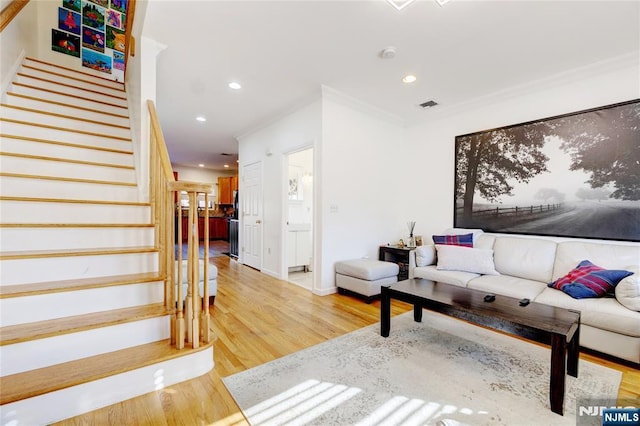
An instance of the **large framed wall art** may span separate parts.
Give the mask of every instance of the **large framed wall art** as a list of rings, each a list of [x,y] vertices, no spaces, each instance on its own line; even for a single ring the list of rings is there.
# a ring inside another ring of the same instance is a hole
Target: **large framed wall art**
[[[629,101],[455,137],[455,187],[454,226],[466,228],[480,228],[488,232],[508,233],[632,241],[640,241],[640,98]]]

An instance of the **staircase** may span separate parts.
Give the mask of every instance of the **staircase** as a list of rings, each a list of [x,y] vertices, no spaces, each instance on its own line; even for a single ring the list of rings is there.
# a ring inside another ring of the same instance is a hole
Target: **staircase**
[[[141,200],[136,180],[126,92],[123,84],[32,58],[25,58],[0,106],[0,409],[2,424],[46,424],[93,410],[204,374],[213,367],[213,351],[211,342],[196,349],[177,349],[171,342],[171,312],[165,302],[165,276],[160,272],[158,243],[149,200]]]

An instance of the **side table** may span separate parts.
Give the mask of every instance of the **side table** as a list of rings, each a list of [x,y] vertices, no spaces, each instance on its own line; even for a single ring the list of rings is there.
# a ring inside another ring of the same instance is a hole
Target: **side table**
[[[409,274],[411,259],[411,253],[416,249],[404,246],[403,247],[392,245],[381,245],[379,248],[379,260],[382,261],[392,262],[398,264],[399,268],[398,281],[401,281],[409,279]]]

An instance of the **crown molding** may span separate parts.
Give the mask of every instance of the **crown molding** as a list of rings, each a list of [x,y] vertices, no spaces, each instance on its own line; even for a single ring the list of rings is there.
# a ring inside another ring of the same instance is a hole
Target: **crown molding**
[[[323,100],[329,100],[352,108],[363,113],[374,116],[395,125],[405,127],[407,123],[404,119],[396,115],[362,101],[323,84],[321,88]]]
[[[442,105],[437,110],[429,111],[429,115],[410,124],[419,124],[424,123],[425,119],[430,121],[443,119],[488,105],[520,97],[540,91],[547,90],[599,75],[635,67],[640,75],[640,52],[632,52],[610,58],[584,66],[571,69],[547,77],[511,87],[466,101],[449,106]]]

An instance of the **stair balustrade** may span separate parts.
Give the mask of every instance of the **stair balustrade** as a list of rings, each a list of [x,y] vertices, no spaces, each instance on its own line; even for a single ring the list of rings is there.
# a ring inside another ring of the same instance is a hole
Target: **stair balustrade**
[[[199,291],[200,276],[199,255],[199,237],[197,208],[199,200],[204,200],[204,215],[209,218],[209,202],[208,195],[212,190],[213,184],[175,180],[167,149],[154,104],[151,100],[147,101],[150,117],[150,198],[152,218],[156,228],[156,245],[160,254],[159,270],[165,281],[165,306],[174,312],[171,316],[171,342],[179,349],[184,348],[187,342],[192,348],[198,348],[201,342],[206,343],[211,341],[209,305],[209,220],[204,220],[204,242],[203,293]],[[182,207],[178,201],[185,192],[189,199],[186,271],[187,285],[186,295],[183,289],[183,278],[182,226],[178,226],[177,233],[175,217],[183,217]],[[177,263],[174,247],[177,247]]]

